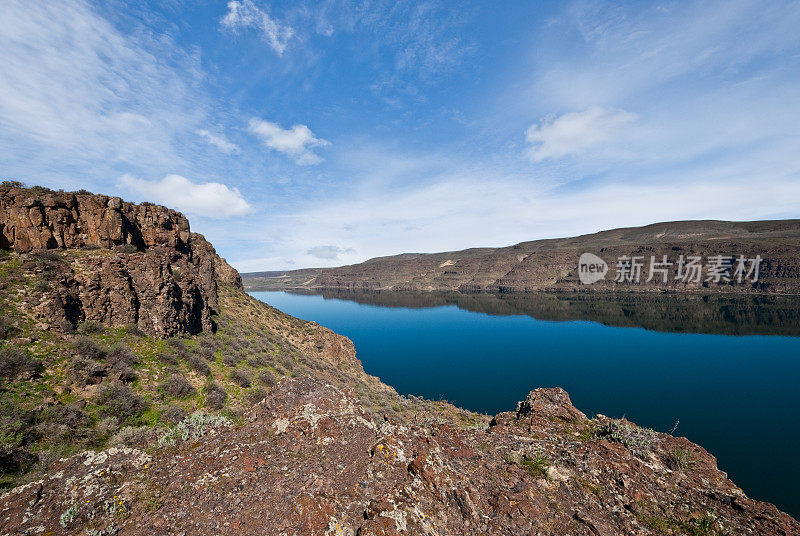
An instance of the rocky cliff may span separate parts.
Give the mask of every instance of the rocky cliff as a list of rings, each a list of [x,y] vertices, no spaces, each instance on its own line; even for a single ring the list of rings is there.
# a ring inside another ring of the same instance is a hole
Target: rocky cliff
[[[261,290],[295,288],[369,290],[449,291],[518,293],[544,290],[641,291],[776,293],[800,294],[800,220],[748,222],[692,221],[660,223],[642,227],[611,230],[577,237],[526,242],[503,248],[480,248],[433,254],[406,254],[372,259],[359,264],[334,268],[242,274],[247,290]],[[591,253],[606,263],[609,269],[604,278],[590,285],[581,284],[578,272],[579,259],[583,253]],[[744,278],[740,282],[733,276],[739,256],[749,259],[760,257],[758,279]],[[623,278],[617,283],[619,258],[638,258],[642,266],[636,281]],[[679,279],[681,256],[685,261],[695,256],[701,260],[702,272],[698,278]],[[726,277],[708,280],[708,262],[717,255],[730,259]],[[668,263],[666,275],[657,271],[649,282],[651,257],[660,263],[666,257]]]
[[[240,277],[215,251],[202,235],[191,233],[188,220],[181,213],[159,206],[124,202],[120,198],[84,193],[55,192],[40,188],[28,189],[4,182],[0,189],[0,248],[27,255],[25,259],[47,273],[49,282],[55,290],[47,301],[32,305],[39,310],[42,322],[75,327],[79,322],[94,321],[112,325],[135,325],[146,333],[162,336],[213,330],[212,316],[218,311],[217,281],[241,287]],[[64,252],[63,256],[56,257],[46,252]]]

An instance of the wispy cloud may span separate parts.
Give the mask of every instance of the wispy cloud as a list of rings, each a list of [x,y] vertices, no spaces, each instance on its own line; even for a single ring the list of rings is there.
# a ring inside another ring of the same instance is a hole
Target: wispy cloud
[[[293,159],[300,165],[313,165],[322,162],[322,158],[315,154],[312,149],[329,145],[328,141],[315,137],[311,130],[305,125],[297,124],[288,129],[284,129],[277,124],[262,119],[254,118],[249,121],[249,131],[255,135],[269,148],[285,154]]]
[[[336,261],[340,260],[340,255],[356,252],[353,248],[342,248],[338,246],[330,245],[324,245],[322,246],[316,246],[308,249],[306,253],[316,258],[328,261]]]
[[[294,29],[277,21],[270,16],[266,9],[261,9],[251,0],[233,0],[227,3],[228,10],[220,24],[225,28],[235,32],[244,28],[255,29],[265,41],[278,55],[282,55],[286,49],[289,41],[294,34]]]
[[[119,186],[134,194],[141,200],[154,202],[183,211],[189,214],[213,218],[226,218],[234,216],[240,216],[250,213],[253,209],[236,187],[229,187],[223,184],[214,182],[195,183],[182,176],[173,174],[167,175],[162,179],[151,181],[137,178],[126,174],[119,178]]]
[[[184,52],[166,37],[155,37],[147,31],[125,36],[83,0],[65,0],[57,3],[11,0],[3,3],[3,21],[0,25],[0,126],[0,146],[4,163],[22,172],[38,175],[49,168],[63,176],[64,169],[92,170],[102,174],[118,165],[179,167],[183,162],[175,149],[176,140],[186,129],[190,132],[205,114],[206,103],[192,88],[201,77],[198,58]]]
[[[216,147],[225,154],[233,154],[240,151],[240,147],[234,143],[227,140],[224,135],[219,134],[215,134],[205,129],[196,130],[196,134],[201,137],[210,144]]]
[[[425,99],[422,89],[440,82],[465,64],[476,48],[473,37],[465,28],[474,14],[471,8],[454,9],[446,2],[436,0],[423,2],[386,2],[382,0],[330,0],[309,11],[315,31],[324,35],[347,35],[354,40],[355,55],[360,62],[368,62],[372,79],[369,85],[370,90],[388,103],[398,103],[404,100],[419,102]]]
[[[549,158],[556,158],[579,153],[599,146],[610,141],[635,119],[635,115],[623,110],[607,110],[597,107],[593,107],[581,112],[572,112],[556,117],[549,118],[528,128],[525,138],[527,143],[531,145],[528,151],[528,155],[534,162]]]

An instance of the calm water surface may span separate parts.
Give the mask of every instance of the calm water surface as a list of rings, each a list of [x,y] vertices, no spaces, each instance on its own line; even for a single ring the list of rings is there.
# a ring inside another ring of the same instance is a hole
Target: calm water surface
[[[589,415],[625,416],[640,425],[668,433],[679,420],[676,433],[700,444],[717,457],[719,465],[751,497],[772,502],[796,517],[800,517],[800,391],[800,337],[787,335],[733,335],[729,333],[799,333],[800,303],[704,299],[620,304],[560,298],[475,301],[472,297],[463,302],[445,297],[382,294],[345,296],[300,295],[281,292],[251,292],[253,296],[296,317],[312,320],[352,339],[366,371],[396,388],[401,393],[448,400],[464,408],[489,414],[511,410],[534,387],[563,386],[570,394],[574,405]]]

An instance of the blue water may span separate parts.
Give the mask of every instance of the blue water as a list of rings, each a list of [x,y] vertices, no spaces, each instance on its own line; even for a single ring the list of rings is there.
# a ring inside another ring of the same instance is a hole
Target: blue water
[[[511,410],[534,387],[562,386],[570,393],[574,405],[589,415],[625,416],[640,425],[668,433],[679,420],[675,434],[687,437],[717,456],[719,466],[751,497],[772,502],[796,517],[800,517],[800,392],[800,337],[774,336],[739,336],[657,332],[634,327],[612,327],[589,321],[542,321],[529,316],[493,316],[448,306],[424,308],[384,307],[312,295],[299,295],[280,292],[252,292],[255,297],[294,316],[316,322],[352,339],[366,371],[403,393],[448,400],[461,407],[489,414]]]

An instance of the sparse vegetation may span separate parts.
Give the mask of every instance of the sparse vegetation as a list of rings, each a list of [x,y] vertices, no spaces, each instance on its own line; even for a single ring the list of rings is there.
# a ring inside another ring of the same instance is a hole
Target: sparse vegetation
[[[212,383],[205,390],[205,405],[216,410],[222,409],[222,408],[227,400],[227,393],[223,388],[216,384]]]
[[[160,437],[158,442],[159,446],[171,445],[175,445],[178,441],[197,440],[201,438],[213,429],[231,425],[231,420],[219,415],[197,412],[180,421],[177,425],[170,429]]]
[[[695,462],[691,452],[688,449],[677,447],[668,454],[666,461],[667,466],[671,469],[677,471],[689,469],[694,466]]]
[[[124,385],[112,384],[103,387],[96,401],[99,407],[99,416],[106,417],[112,416],[117,418],[123,423],[135,422],[138,417],[147,409],[148,404],[143,398],[133,392],[130,387]]]
[[[187,416],[187,412],[179,406],[175,405],[171,405],[166,408],[161,414],[161,418],[164,422],[172,424],[176,424],[183,420]]]
[[[24,374],[36,375],[40,373],[42,369],[42,364],[40,360],[29,355],[29,353],[23,350],[3,344],[0,347],[0,380],[12,380]]]
[[[656,438],[656,433],[651,429],[639,427],[623,419],[610,419],[598,429],[597,434],[599,436],[622,444],[637,457],[644,458],[648,457],[651,449],[652,443]]]
[[[531,456],[525,456],[522,461],[522,466],[532,475],[538,477],[542,477],[549,480],[549,469],[552,464],[549,460],[538,454],[535,454]]]
[[[60,523],[63,528],[66,528],[74,519],[78,512],[78,505],[73,504],[62,513],[60,517]]]
[[[197,392],[195,389],[182,374],[175,373],[170,375],[163,383],[162,387],[166,395],[172,398],[185,398],[193,395]]]
[[[234,369],[230,374],[230,379],[235,383],[241,387],[245,388],[250,387],[251,383],[251,379],[249,374],[245,371],[241,369]]]

